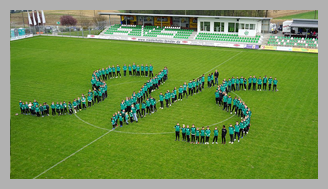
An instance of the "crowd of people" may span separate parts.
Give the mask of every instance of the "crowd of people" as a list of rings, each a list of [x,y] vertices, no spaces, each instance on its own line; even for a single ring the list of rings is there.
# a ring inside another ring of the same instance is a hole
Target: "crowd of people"
[[[147,113],[149,115],[157,111],[156,103],[156,99],[150,95],[151,93],[159,88],[160,85],[163,85],[168,78],[168,71],[167,66],[152,78],[142,85],[140,89],[136,94],[135,90],[130,97],[126,97],[126,99],[121,101],[120,106],[121,110],[113,114],[111,119],[111,123],[114,129],[119,126],[122,127],[124,123],[128,125],[130,120],[130,123],[138,122],[138,118],[146,117]],[[136,66],[136,73],[133,72],[130,74],[138,76],[148,76],[148,69],[141,69],[141,75],[139,70]],[[154,67],[151,67],[151,72],[149,68],[149,76],[153,75],[152,71]]]
[[[217,84],[218,86],[215,92],[215,101],[219,106],[223,106],[223,110],[242,118],[239,123],[238,120],[235,125],[230,124],[228,128],[230,139],[229,143],[233,144],[233,142],[242,138],[248,134],[250,126],[251,110],[241,99],[236,97],[232,98],[229,92],[243,90],[254,90],[261,91],[263,86],[263,90],[266,91],[268,86],[268,90],[278,91],[277,86],[278,82],[276,78],[268,77],[258,78],[250,76],[248,79],[241,77],[232,78],[227,80],[223,79],[222,84],[218,85],[218,80],[219,74],[217,70],[215,72],[207,75],[207,87],[210,88]],[[143,84],[138,92],[133,92],[131,96],[120,102],[121,110],[113,114],[111,118],[111,123],[114,129],[119,126],[121,127],[126,124],[138,122],[138,118],[142,118],[157,111],[156,100],[151,94],[154,91],[168,79],[168,70],[166,67],[153,77],[153,66],[134,65],[130,66],[123,65],[124,77],[129,69],[129,76],[138,76],[151,77],[148,81]],[[46,103],[40,104],[35,100],[33,102],[25,103],[20,100],[19,104],[22,114],[40,116],[44,117],[45,115],[49,116],[50,108],[53,116],[60,115],[72,114],[90,107],[97,103],[104,101],[107,97],[107,85],[104,80],[121,77],[119,64],[116,68],[114,66],[104,69],[95,70],[92,75],[91,83],[93,91],[90,89],[86,95],[83,94],[67,104],[65,101],[56,103],[52,102],[50,106]],[[176,87],[171,91],[167,90],[165,94],[159,93],[160,110],[164,108],[164,99],[166,102],[166,108],[170,107],[174,102],[181,101],[186,97],[194,95],[204,90],[205,82],[205,73],[203,75],[195,79],[190,80],[188,84],[186,82],[177,89]],[[209,144],[209,139],[211,132],[209,126],[200,128],[193,125],[189,129],[189,125],[180,127],[179,123],[175,126],[176,136],[176,140],[180,140],[180,132],[181,130],[183,140],[189,143],[198,144]],[[224,124],[221,131],[222,140],[222,144],[226,144],[226,138],[227,130]],[[219,132],[217,126],[213,131],[213,139],[212,144],[217,143]]]
[[[32,102],[22,102],[22,100],[19,101],[19,106],[22,114],[40,116],[44,117],[50,115],[50,108],[51,110],[51,115],[61,115],[72,114],[92,106],[96,103],[103,101],[107,98],[107,85],[105,82],[105,80],[121,77],[121,69],[118,64],[115,68],[114,64],[111,68],[111,65],[104,69],[95,70],[92,75],[91,84],[92,88],[88,91],[87,95],[82,94],[81,96],[67,103],[64,101],[55,103],[53,101],[50,105],[45,102],[40,104],[35,100]],[[129,76],[154,77],[153,79],[147,82],[147,87],[144,88],[150,88],[149,83],[158,88],[158,85],[153,84],[155,81],[159,83],[159,81],[165,76],[162,73],[155,76],[155,78],[153,74],[153,68],[152,64],[143,66],[143,64],[140,66],[133,63],[132,66],[124,64],[123,68],[124,76],[126,76],[129,70]],[[148,98],[148,92],[147,95]]]
[[[278,82],[276,78],[272,79],[272,77],[267,78],[266,74],[262,79],[261,76],[258,78],[250,76],[248,79],[241,77],[232,78],[227,80],[223,78],[222,84],[218,85],[218,86],[215,92],[215,101],[219,106],[223,106],[223,110],[228,112],[232,115],[233,111],[235,115],[241,118],[240,122],[237,121],[235,125],[230,124],[228,129],[230,137],[229,143],[233,144],[234,141],[238,140],[240,143],[240,139],[247,135],[249,131],[250,127],[250,120],[252,113],[250,109],[241,99],[235,96],[232,100],[232,96],[227,94],[232,91],[247,90],[252,90],[261,91],[263,86],[263,90],[267,91],[267,83],[270,92],[272,85],[272,91],[277,91],[277,84]],[[189,125],[180,127],[179,122],[175,127],[176,136],[176,140],[180,140],[180,132],[181,130],[183,140],[189,143],[198,144],[209,144],[209,139],[211,131],[208,125],[205,131],[205,127],[200,128],[193,125],[189,129]],[[216,84],[218,84],[218,74],[217,69],[213,75],[213,73],[209,74],[207,80],[208,88],[210,88]],[[200,92],[204,85],[201,81],[200,88],[194,88],[194,84],[191,80],[188,86],[190,96],[196,91],[197,92],[199,91],[195,89],[200,89]],[[226,144],[226,138],[227,130],[224,124],[221,131],[222,140],[222,144]],[[179,99],[182,98],[182,93],[187,96],[186,90],[187,86],[185,84],[184,87],[180,86],[179,91]],[[214,135],[213,139],[212,144],[217,143],[219,132],[216,126],[214,130]],[[197,80],[203,81],[204,75]],[[212,79],[214,75],[215,79]],[[248,89],[247,86],[247,81],[248,83]],[[199,141],[199,136],[201,137]]]

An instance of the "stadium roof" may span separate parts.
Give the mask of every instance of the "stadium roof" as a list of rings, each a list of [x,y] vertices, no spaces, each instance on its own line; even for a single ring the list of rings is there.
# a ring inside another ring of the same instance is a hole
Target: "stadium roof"
[[[290,27],[294,27],[309,28],[318,28],[318,20],[310,19],[293,19],[293,21],[291,25],[290,26]]]
[[[218,19],[223,18],[227,18],[244,19],[251,19],[264,20],[271,19],[273,18],[263,17],[251,17],[233,16],[216,16],[198,15],[183,15],[165,14],[153,14],[135,13],[120,13],[102,12],[97,13],[100,15],[111,15],[134,16],[150,16],[167,17],[165,16],[172,17],[187,17],[206,18],[216,18]]]

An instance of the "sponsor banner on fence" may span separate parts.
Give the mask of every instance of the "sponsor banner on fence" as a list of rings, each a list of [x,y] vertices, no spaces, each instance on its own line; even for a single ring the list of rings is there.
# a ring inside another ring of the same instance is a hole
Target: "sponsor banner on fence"
[[[143,38],[129,37],[128,40],[137,41],[149,42],[164,43],[179,44],[189,44],[192,42],[188,41],[182,40],[184,41],[177,40],[161,39],[153,39]]]
[[[275,46],[267,46],[261,45],[261,49],[273,50],[277,50],[277,47]]]
[[[288,47],[274,46],[267,46],[261,45],[261,49],[273,50],[286,51],[301,52],[307,52],[314,53],[318,53],[318,49],[301,48]]]
[[[87,38],[99,38],[99,35],[87,35]]]
[[[277,46],[277,50],[286,51],[292,51],[293,48],[291,47],[285,47]]]
[[[245,47],[245,48],[250,49],[259,49],[259,45],[257,45],[247,44]]]
[[[301,52],[308,52],[308,49],[304,48],[292,48],[292,51]]]
[[[214,43],[214,46],[223,47],[229,47],[240,48],[244,48],[245,46],[245,44],[239,44],[225,43]]]
[[[313,53],[318,53],[318,49],[308,49],[308,52]]]

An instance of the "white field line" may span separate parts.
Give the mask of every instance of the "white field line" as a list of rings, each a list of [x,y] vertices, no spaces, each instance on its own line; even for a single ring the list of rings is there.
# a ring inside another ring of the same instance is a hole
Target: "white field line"
[[[242,51],[237,54],[228,59],[220,64],[214,67],[208,71],[203,74],[206,74],[218,67],[223,64],[234,58],[240,54],[242,53]]]
[[[74,113],[74,114],[78,119],[87,124],[91,126],[96,128],[105,130],[109,131],[111,129],[108,129],[96,126],[83,120],[79,117],[75,114],[77,113]]]
[[[46,170],[35,177],[32,179],[35,179],[47,172],[55,167],[61,163],[65,161],[69,158],[73,156],[77,153],[84,149],[85,148],[92,144],[106,135],[113,130],[110,130],[104,134],[91,142],[78,150],[65,158],[54,165]]]

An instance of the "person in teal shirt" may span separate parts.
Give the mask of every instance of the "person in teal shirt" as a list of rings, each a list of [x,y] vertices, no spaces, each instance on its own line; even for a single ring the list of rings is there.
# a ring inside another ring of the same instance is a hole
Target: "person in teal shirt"
[[[51,115],[56,115],[55,107],[56,109],[56,107],[54,102],[52,102],[50,106],[51,110],[52,110]]]
[[[203,126],[200,132],[201,133],[201,137],[200,141],[203,145],[204,143],[205,131]]]
[[[179,94],[178,99],[179,100],[183,101],[182,100],[183,88],[180,84],[180,86],[178,90]]]
[[[149,98],[147,98],[146,103],[146,113],[148,113],[148,115],[151,115],[150,106],[150,102]]]
[[[56,111],[59,116],[60,114],[60,106],[58,102],[57,101],[56,107]]]
[[[267,82],[268,79],[266,75],[265,76],[263,79],[263,90],[267,91],[266,90]]]
[[[125,121],[128,126],[129,123],[129,116],[128,112],[125,112],[124,117],[125,115]]]
[[[218,142],[217,141],[219,132],[217,128],[218,127],[215,127],[214,132],[214,137],[212,143],[213,145],[215,140],[216,144],[218,144]]]
[[[132,68],[130,64],[129,64],[128,68],[129,72],[129,76],[133,75],[132,74]]]
[[[120,67],[118,64],[116,68],[117,73],[117,77],[115,78],[117,78],[119,74],[121,79]]]
[[[236,77],[236,90],[239,91],[240,89],[240,81],[238,77]]]
[[[227,100],[227,113],[229,111],[231,115],[232,113],[231,109],[232,99],[230,95],[229,96]]]
[[[135,105],[137,117],[139,118],[139,115],[141,117],[140,105],[137,101],[135,104]]]
[[[136,72],[137,70],[136,76],[140,76],[140,68],[138,64],[136,67]]]
[[[216,90],[215,93],[215,99],[217,105],[219,101],[220,94],[218,90]]]
[[[35,111],[37,115],[37,117],[40,117],[40,110],[38,106],[39,105],[35,105]]]
[[[124,75],[125,77],[126,75],[127,67],[125,63],[123,67]]]
[[[211,75],[209,73],[207,77],[208,77],[207,81],[208,79],[207,84],[208,82],[208,88],[212,87],[211,86]]]
[[[252,80],[253,84],[253,90],[256,90],[256,88],[257,79],[254,74],[253,78],[253,82]]]
[[[234,139],[233,141],[234,127],[231,125],[233,124],[230,124],[229,129],[230,140],[229,143],[233,144],[233,143]]]
[[[73,107],[70,101],[69,101],[68,105],[69,109],[69,113],[70,115],[73,114]]]
[[[184,141],[186,141],[186,129],[184,123],[181,129],[183,140]]]
[[[109,76],[108,80],[109,78],[110,80],[113,76],[112,73],[112,69],[110,65],[108,68]]]
[[[257,91],[261,91],[262,84],[262,80],[260,75],[257,81],[258,87]]]
[[[197,126],[196,133],[196,144],[199,144],[199,138],[200,132],[198,127]]]
[[[228,92],[232,91],[231,90],[232,83],[230,78],[229,77],[228,84]]]
[[[92,102],[92,98],[91,94],[88,94],[87,101],[88,99],[88,107],[91,107]]]
[[[180,133],[180,126],[178,122],[177,125],[175,127],[176,138],[175,141],[179,140],[177,141],[179,141]]]
[[[111,129],[115,129],[116,122],[114,118],[112,118],[111,121],[113,128]]]
[[[272,77],[270,76],[269,80],[268,78],[269,88],[269,92],[271,89],[272,81],[273,81]]]
[[[251,88],[251,87],[253,80],[251,75],[248,79],[248,90],[252,89]]]
[[[190,130],[189,125],[187,125],[186,132],[187,142],[190,143]]]
[[[133,63],[132,68],[133,72],[133,76],[136,76],[136,65],[137,64]]]
[[[144,67],[142,63],[140,68],[141,70],[141,76],[144,76]]]
[[[235,127],[235,136],[234,141],[236,141],[236,136],[238,136],[238,143],[240,139],[240,132],[239,134],[240,128],[238,121],[237,120]]]
[[[204,73],[201,78],[202,85],[202,89],[204,89],[204,85],[205,79]]]
[[[241,137],[242,138],[243,138],[244,132],[244,123],[242,118],[241,117],[241,121],[239,125],[240,128],[240,132],[239,130]]]
[[[195,139],[196,129],[194,125],[194,123],[191,128],[191,143],[194,143],[195,145]]]
[[[171,94],[170,93],[168,89],[167,92],[165,94],[166,107],[168,108],[169,107],[169,103]],[[171,105],[170,104],[170,106],[171,106]]]
[[[171,100],[172,100],[171,102],[173,105],[175,97],[174,90],[172,90],[171,96]]]
[[[119,117],[120,127],[124,126],[123,125],[123,118],[121,113],[120,112]]]
[[[145,76],[148,77],[148,65],[146,63],[145,68]]]
[[[113,64],[112,69],[112,74],[113,78],[117,78],[115,70],[115,66]]]
[[[78,110],[77,103],[76,99],[75,98],[73,102],[74,113],[77,113],[77,108]]]
[[[187,86],[186,82],[184,82],[183,87],[183,97],[187,96],[186,97],[188,98],[187,90]]]
[[[240,88],[241,88],[241,90],[246,90],[246,84],[244,84],[244,79],[242,75],[240,79]],[[245,87],[244,86],[245,86]],[[245,88],[245,89],[244,89]]]
[[[207,128],[205,132],[206,136],[206,140],[205,144],[209,144],[209,139],[211,131],[210,130],[208,125]]]
[[[193,93],[193,84],[191,80],[190,80],[188,84],[189,97],[191,95],[192,97]]]
[[[86,97],[82,94],[81,100],[82,102],[82,109],[86,109]]]
[[[273,81],[273,91],[278,91],[277,86],[278,80],[275,78]]]
[[[235,83],[236,81],[234,77],[232,77],[231,80],[231,90],[234,91],[235,91]]]
[[[163,103],[164,99],[164,96],[161,92],[159,96],[160,99],[161,107],[159,108],[163,109],[164,105]]]
[[[153,74],[153,67],[150,63],[149,68],[149,77],[154,77]]]
[[[227,109],[225,110],[228,111],[227,104],[228,97],[226,93],[224,93],[223,99],[223,103],[224,105],[223,110]]]
[[[145,117],[145,115],[146,103],[143,101],[141,105],[142,112],[140,113],[142,113],[142,117]]]

